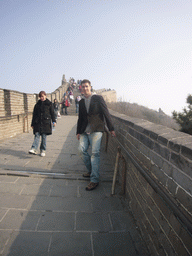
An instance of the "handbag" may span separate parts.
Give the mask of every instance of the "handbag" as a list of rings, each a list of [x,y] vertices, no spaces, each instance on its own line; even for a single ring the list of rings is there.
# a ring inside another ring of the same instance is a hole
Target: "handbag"
[[[70,107],[70,102],[67,100],[66,99],[65,105],[68,107]]]

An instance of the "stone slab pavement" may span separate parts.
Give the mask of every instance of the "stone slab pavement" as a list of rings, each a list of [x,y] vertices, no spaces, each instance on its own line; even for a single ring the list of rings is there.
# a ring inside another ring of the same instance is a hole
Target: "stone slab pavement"
[[[76,130],[77,116],[61,116],[54,131],[52,135],[47,136],[47,144],[46,157],[40,157],[40,154],[36,155],[31,155],[27,153],[31,147],[33,141],[33,137],[32,130],[28,133],[21,134],[13,138],[7,139],[3,141],[0,141],[0,173],[14,172],[39,174],[43,173],[45,175],[46,173],[51,174],[55,176],[71,178],[81,178],[83,173],[85,172],[85,167],[83,163],[78,154],[78,141],[76,138]],[[102,149],[101,160],[101,179],[106,179],[111,180],[113,175],[113,170],[111,166],[110,160],[108,158],[106,153]]]
[[[52,136],[48,136],[46,157],[41,157],[27,154],[30,148],[33,140],[32,132],[20,135],[0,142],[0,255],[7,255],[22,256],[35,255],[40,256],[44,255],[85,256],[97,256],[108,255],[112,256],[137,255],[149,255],[145,244],[142,240],[133,218],[125,201],[118,193],[119,189],[117,184],[116,191],[116,195],[111,196],[112,177],[114,168],[105,154],[102,149],[101,168],[102,170],[101,181],[98,187],[92,191],[86,191],[85,188],[89,181],[81,177],[85,170],[84,166],[77,153],[77,148],[78,142],[75,136],[77,117],[73,116],[62,116],[59,120],[56,128]]]

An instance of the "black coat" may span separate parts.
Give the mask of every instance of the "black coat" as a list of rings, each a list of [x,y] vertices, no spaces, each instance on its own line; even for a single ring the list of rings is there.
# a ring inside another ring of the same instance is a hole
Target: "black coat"
[[[109,130],[109,131],[113,131],[114,129],[110,115],[108,109],[104,100],[102,96],[98,95],[92,95],[90,105],[88,113],[87,112],[84,99],[79,100],[79,116],[77,126],[77,134],[83,134],[89,122],[90,125],[91,131],[92,132],[101,132],[105,131],[105,121]]]
[[[58,111],[59,109],[59,105],[56,101],[56,103],[53,103],[53,107],[55,111]]]
[[[40,132],[40,134],[44,133],[48,135],[52,134],[52,122],[56,122],[54,115],[54,111],[52,102],[47,99],[44,101],[39,100],[34,107],[33,114],[33,116],[31,126],[33,126],[33,133]]]

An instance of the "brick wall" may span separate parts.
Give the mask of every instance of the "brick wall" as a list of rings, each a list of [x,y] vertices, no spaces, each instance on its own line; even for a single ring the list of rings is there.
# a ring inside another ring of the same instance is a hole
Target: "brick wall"
[[[5,112],[4,99],[4,90],[2,89],[0,89],[0,116],[5,116]]]
[[[110,110],[115,127],[117,138],[113,138],[109,137],[108,152],[113,162],[115,162],[118,146],[120,147],[122,155],[126,162],[126,199],[140,229],[142,235],[147,244],[152,255],[192,255],[192,154],[192,136],[171,129],[163,126],[154,124],[144,120],[133,118],[111,111]],[[123,160],[120,160],[119,166],[120,182],[122,183]]]
[[[23,93],[16,91],[10,90],[0,89],[0,140],[12,137],[24,132],[29,132],[31,126],[32,114],[34,106],[39,98],[38,99],[38,94],[29,94]],[[61,99],[65,91],[67,90],[68,84],[63,75],[62,85],[53,92],[47,94],[47,98],[52,101],[56,98],[60,102]]]
[[[96,93],[103,96],[104,100],[107,102],[117,102],[117,95],[115,90],[110,90],[103,89],[99,90],[96,90]]]

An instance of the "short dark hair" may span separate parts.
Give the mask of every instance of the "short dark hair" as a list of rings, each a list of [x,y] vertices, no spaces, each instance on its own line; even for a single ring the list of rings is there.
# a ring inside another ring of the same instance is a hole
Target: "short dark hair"
[[[81,85],[86,83],[90,83],[89,84],[91,87],[91,82],[89,80],[85,79],[81,81]]]
[[[44,91],[40,91],[39,94],[39,99],[42,95],[46,95],[46,92]]]

